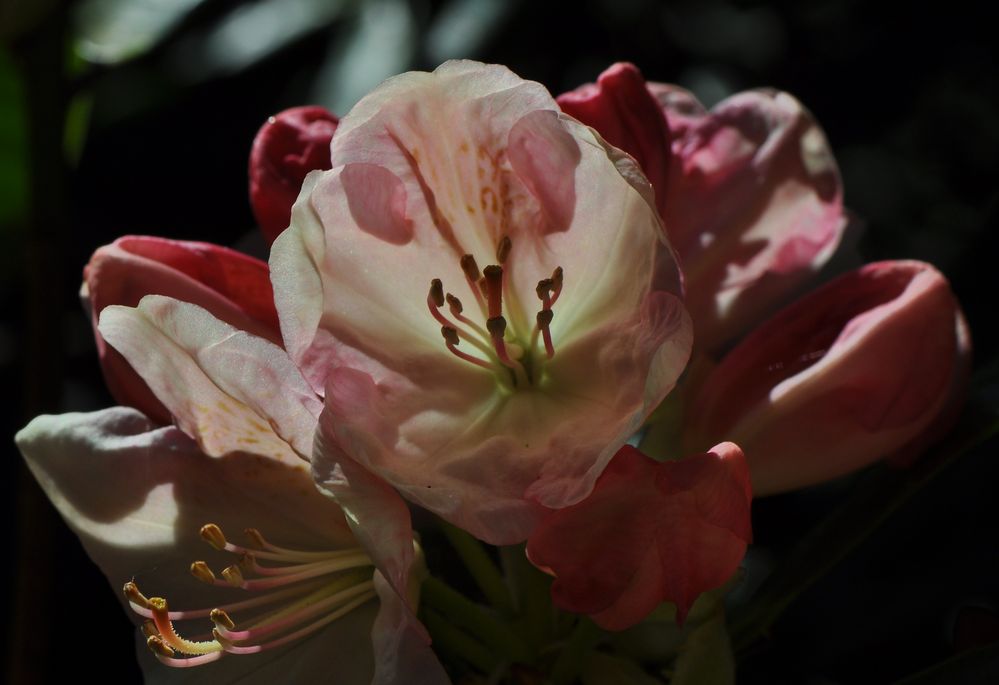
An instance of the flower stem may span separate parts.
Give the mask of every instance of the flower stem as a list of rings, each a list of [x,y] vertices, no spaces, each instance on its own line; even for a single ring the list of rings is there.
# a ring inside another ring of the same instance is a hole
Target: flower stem
[[[441,521],[441,528],[456,551],[489,603],[505,616],[512,616],[516,611],[508,588],[502,575],[487,553],[481,542],[465,531],[445,521]]]
[[[488,609],[470,600],[440,580],[431,576],[424,580],[421,593],[421,601],[455,625],[471,634],[489,648],[492,652],[514,662],[526,663],[530,661],[530,654],[526,643],[506,624],[494,617]]]

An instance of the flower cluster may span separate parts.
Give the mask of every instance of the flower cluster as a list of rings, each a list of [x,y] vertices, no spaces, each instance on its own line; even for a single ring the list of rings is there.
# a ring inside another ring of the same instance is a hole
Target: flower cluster
[[[697,597],[731,578],[751,541],[751,497],[814,484],[887,457],[909,459],[953,419],[966,381],[970,343],[962,315],[945,279],[927,263],[888,262],[866,265],[801,295],[829,265],[847,227],[838,172],[822,131],[798,102],[784,92],[741,92],[707,111],[686,90],[645,81],[632,65],[614,64],[595,83],[557,97],[501,67],[461,61],[387,80],[340,119],[317,107],[298,108],[269,119],[255,141],[250,166],[251,202],[272,247],[269,264],[215,245],[130,235],[96,252],[84,273],[83,299],[92,313],[102,368],[120,407],[95,413],[39,417],[18,435],[18,443],[40,483],[143,624],[151,655],[176,668],[221,662],[228,676],[303,681],[337,674],[341,682],[446,683],[446,676],[416,615],[425,569],[409,513],[415,505],[493,545],[525,543],[529,561],[553,576],[552,601],[612,631],[632,626],[664,601],[674,602],[681,622]],[[209,639],[192,640],[180,628],[194,618],[210,621]],[[177,582],[179,574],[202,581],[193,592]],[[271,653],[266,662],[232,656]],[[223,533],[243,529],[244,545]]]

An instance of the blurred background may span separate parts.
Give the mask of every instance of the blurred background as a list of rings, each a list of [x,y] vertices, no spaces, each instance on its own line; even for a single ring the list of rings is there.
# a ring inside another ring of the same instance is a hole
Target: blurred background
[[[139,680],[131,649],[135,632],[103,579],[28,475],[9,437],[37,413],[93,410],[112,403],[103,389],[90,329],[77,300],[81,270],[94,249],[127,232],[206,241],[262,251],[247,201],[246,164],[252,138],[267,116],[289,106],[316,102],[342,116],[360,96],[389,75],[462,56],[503,64],[558,93],[594,79],[612,61],[633,61],[650,80],[680,83],[709,105],[738,90],[766,85],[789,91],[810,108],[825,129],[844,176],[846,201],[865,227],[858,247],[864,259],[917,258],[932,261],[950,278],[971,322],[979,369],[993,368],[997,351],[996,260],[999,256],[999,95],[994,26],[978,2],[955,0],[929,10],[858,0],[762,3],[745,0],[524,2],[503,0],[0,0],[0,371],[5,392],[2,511],[9,543],[0,581],[0,628],[8,683],[55,682],[66,664],[114,683]],[[925,670],[965,650],[999,661],[999,462],[996,441],[972,450],[924,484],[843,560],[803,591],[775,623],[769,640],[740,661],[740,683],[885,683],[923,672],[915,682],[984,682]],[[766,566],[793,549],[798,538],[844,497],[845,485],[762,500],[754,504],[755,562]],[[999,403],[999,384],[980,374],[975,402]]]

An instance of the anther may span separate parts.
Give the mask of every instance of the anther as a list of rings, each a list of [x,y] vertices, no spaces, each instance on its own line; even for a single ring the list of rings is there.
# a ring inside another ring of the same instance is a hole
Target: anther
[[[553,305],[556,300],[557,300],[562,290],[564,273],[562,267],[558,265],[553,272],[551,279],[554,285],[554,290],[551,301]]]
[[[504,236],[500,241],[497,247],[496,254],[497,261],[501,264],[504,264],[512,248],[512,242],[509,236]]]
[[[198,560],[192,563],[190,567],[191,574],[198,580],[208,584],[214,584],[216,579],[215,575],[208,566],[206,562]]]
[[[431,281],[430,291],[428,295],[429,300],[437,307],[441,307],[444,305],[445,299],[441,280],[436,278]]]
[[[470,254],[466,254],[461,257],[460,262],[461,267],[467,279],[473,284],[478,282],[480,278],[480,272],[474,257]]]
[[[463,309],[461,301],[456,297],[449,292],[446,296],[446,300],[449,306],[450,310],[453,315],[457,317],[462,313]]]
[[[235,587],[240,587],[244,582],[243,576],[238,566],[232,565],[225,568],[221,573],[224,579],[231,585]]]
[[[494,340],[497,338],[502,339],[505,333],[507,323],[503,316],[495,316],[487,320],[487,329]]]
[[[441,332],[448,346],[457,345],[459,344],[459,337],[455,328],[448,326],[442,326]]]
[[[150,620],[146,620],[148,621],[144,621],[141,627],[141,631],[147,639],[154,636],[160,636],[154,622]]]
[[[489,318],[493,318],[500,317],[502,313],[502,300],[503,268],[497,265],[490,265],[485,268],[483,272],[486,285],[486,293],[488,300],[488,314]]]
[[[245,535],[250,539],[253,545],[259,548],[265,548],[266,542],[261,533],[256,528],[246,528],[244,531]]]
[[[212,523],[203,525],[200,531],[200,536],[217,550],[224,551],[227,543],[226,539],[219,526]]]
[[[151,607],[149,600],[140,592],[134,580],[124,583],[123,592],[128,601],[144,609],[150,609]]]
[[[152,635],[147,638],[147,646],[153,653],[163,657],[170,658],[175,657],[175,651],[165,643],[163,639],[158,635]]]
[[[544,302],[550,299],[550,295],[554,290],[554,281],[550,277],[539,281],[536,287],[536,296]]]
[[[537,325],[541,328],[547,328],[553,319],[554,312],[551,310],[542,310],[537,313],[536,321],[537,319]]]
[[[231,617],[223,610],[215,607],[210,614],[210,618],[216,626],[220,625],[227,630],[232,630],[235,628],[235,624]]]

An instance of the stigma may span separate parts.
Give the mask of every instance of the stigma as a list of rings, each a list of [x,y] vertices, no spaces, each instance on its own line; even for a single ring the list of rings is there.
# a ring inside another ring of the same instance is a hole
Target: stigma
[[[473,254],[462,255],[459,263],[479,311],[481,323],[466,312],[464,305],[453,293],[445,292],[443,281],[438,278],[432,279],[427,299],[428,310],[441,326],[441,333],[448,351],[464,361],[497,373],[501,379],[509,379],[514,387],[535,384],[539,379],[543,362],[554,358],[555,350],[551,332],[551,324],[554,317],[553,307],[562,291],[564,270],[559,265],[550,276],[539,280],[535,289],[540,307],[534,318],[534,327],[529,331],[519,331],[509,324],[506,314],[512,306],[522,311],[521,303],[515,303],[516,293],[510,286],[508,277],[512,243],[508,236],[504,236],[496,246],[496,262],[480,270]],[[458,348],[463,342],[472,350],[466,351]]]
[[[215,549],[232,554],[236,561],[216,574],[205,561],[195,560],[189,570],[197,580],[210,585],[241,589],[251,594],[248,599],[197,609],[172,610],[164,597],[146,597],[133,580],[125,583],[123,590],[132,610],[146,620],[142,628],[149,648],[162,664],[179,668],[192,667],[214,662],[227,655],[246,655],[270,650],[304,639],[374,598],[373,561],[359,548],[330,551],[309,551],[276,546],[267,541],[256,529],[246,529],[249,546],[236,545],[227,540],[219,526],[209,523],[201,527],[201,537]],[[210,624],[210,639],[189,640],[177,628],[178,623],[200,620]]]

